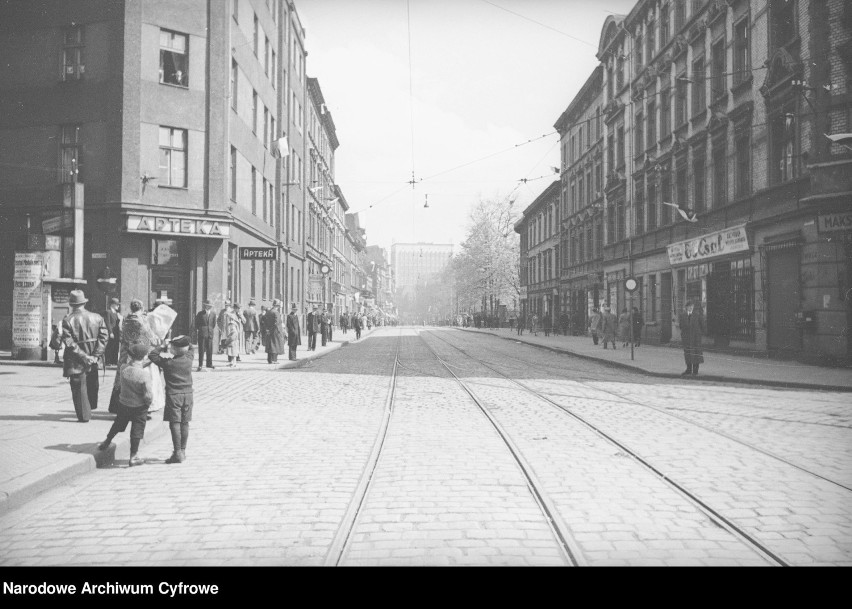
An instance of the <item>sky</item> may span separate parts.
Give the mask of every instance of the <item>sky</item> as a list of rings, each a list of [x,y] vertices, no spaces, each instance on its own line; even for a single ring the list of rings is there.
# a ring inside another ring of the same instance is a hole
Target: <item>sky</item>
[[[636,0],[296,0],[297,11],[306,31],[307,74],[318,79],[337,131],[340,146],[335,153],[335,181],[365,229],[368,243],[389,249],[394,242],[460,243],[464,239],[472,206],[481,199],[514,197],[514,209],[520,213],[558,176],[552,168],[559,166],[559,139],[553,126],[599,62],[595,56],[604,19],[611,13],[627,14]]]

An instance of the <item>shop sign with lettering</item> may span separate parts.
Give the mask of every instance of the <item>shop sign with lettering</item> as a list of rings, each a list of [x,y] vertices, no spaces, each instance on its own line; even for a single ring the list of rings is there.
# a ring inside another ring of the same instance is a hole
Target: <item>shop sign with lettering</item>
[[[128,232],[149,234],[214,238],[230,238],[230,224],[221,221],[202,218],[170,217],[161,216],[128,214],[126,228]]]
[[[668,246],[668,254],[671,266],[678,265],[727,255],[749,249],[747,234],[745,225],[740,225],[705,235],[692,239],[675,243]]]
[[[826,214],[818,216],[818,232],[822,233],[829,232],[841,232],[852,231],[852,212],[842,212],[840,213]]]
[[[276,247],[240,247],[240,259],[245,260],[276,260],[277,249]]]

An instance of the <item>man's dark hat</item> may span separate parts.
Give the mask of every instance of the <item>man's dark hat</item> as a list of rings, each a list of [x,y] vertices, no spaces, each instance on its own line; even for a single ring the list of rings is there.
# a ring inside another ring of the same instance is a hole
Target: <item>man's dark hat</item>
[[[212,306],[212,301],[208,299],[206,299],[203,301],[203,305],[206,306]]]
[[[120,305],[120,302],[118,298],[111,298],[110,301],[111,306],[113,304]]]
[[[89,301],[85,296],[83,290],[71,290],[69,298],[69,304],[71,306],[84,304]]]
[[[185,347],[189,347],[190,343],[189,337],[185,335],[181,335],[172,339],[171,344],[175,347],[181,348]]]
[[[291,310],[295,311],[299,309],[295,303],[292,303],[291,308]]]

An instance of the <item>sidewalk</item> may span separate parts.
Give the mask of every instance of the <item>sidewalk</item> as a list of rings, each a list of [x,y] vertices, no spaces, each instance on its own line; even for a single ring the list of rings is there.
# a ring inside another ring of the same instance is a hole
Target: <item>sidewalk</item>
[[[787,388],[844,391],[852,391],[852,368],[828,367],[815,366],[791,361],[782,361],[759,357],[712,352],[704,349],[704,362],[701,366],[697,380],[735,382]],[[683,378],[679,375],[685,368],[682,349],[677,347],[646,345],[634,348],[634,360],[630,358],[630,347],[622,348],[620,342],[616,342],[617,350],[604,350],[601,345],[594,346],[590,336],[555,336],[545,337],[541,330],[536,337],[525,330],[521,337],[513,328],[492,329],[458,328],[464,331],[488,334],[600,362],[615,368],[629,369],[652,376],[668,378]]]
[[[91,420],[84,424],[77,421],[67,380],[62,377],[62,366],[51,362],[11,360],[9,351],[0,352],[0,381],[3,387],[0,413],[0,516],[32,499],[38,494],[94,469],[113,466],[129,459],[129,432],[117,435],[109,451],[99,452],[97,446],[104,438],[114,418],[107,409],[116,369],[107,369],[105,378],[101,380],[98,409],[93,411]],[[318,340],[317,351],[308,352],[306,336],[297,352],[297,361],[289,361],[286,353],[280,355],[277,367],[267,364],[265,351],[242,356],[237,368],[227,368],[227,356],[213,354],[215,370],[204,373],[193,372],[195,380],[221,374],[237,374],[241,371],[295,368],[338,349],[355,340],[354,330],[345,335],[335,328],[334,339],[323,348]],[[154,414],[146,427],[145,442],[149,443],[168,433],[168,424],[163,422],[161,411]],[[362,342],[374,330],[363,330],[361,337]]]

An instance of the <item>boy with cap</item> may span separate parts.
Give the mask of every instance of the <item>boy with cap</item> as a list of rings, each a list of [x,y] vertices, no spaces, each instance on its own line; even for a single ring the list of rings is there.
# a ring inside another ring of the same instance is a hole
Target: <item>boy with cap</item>
[[[169,424],[173,445],[173,453],[165,462],[169,464],[184,462],[189,432],[189,424],[192,418],[193,398],[192,370],[194,357],[188,336],[178,336],[173,339],[168,347],[162,350],[155,350],[149,354],[149,359],[163,371],[165,382],[165,399],[164,418]]]
[[[143,465],[143,461],[137,456],[138,449],[144,434],[148,409],[153,399],[153,390],[151,376],[143,366],[144,362],[149,350],[149,345],[140,342],[131,344],[127,351],[130,362],[122,366],[120,372],[120,401],[117,407],[117,415],[104,442],[97,447],[102,451],[107,450],[113,439],[117,434],[126,430],[127,424],[131,424],[131,437],[129,466]]]

